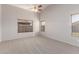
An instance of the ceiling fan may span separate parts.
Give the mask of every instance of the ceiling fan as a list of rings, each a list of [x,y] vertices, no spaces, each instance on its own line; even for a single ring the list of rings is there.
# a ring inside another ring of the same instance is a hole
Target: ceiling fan
[[[31,7],[32,11],[40,13],[43,9],[43,6],[41,5],[33,5],[32,9]]]

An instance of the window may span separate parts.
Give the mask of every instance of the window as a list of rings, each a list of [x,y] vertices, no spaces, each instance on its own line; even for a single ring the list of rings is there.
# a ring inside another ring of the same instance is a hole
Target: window
[[[79,36],[79,14],[73,14],[72,17],[72,32],[73,36]]]
[[[33,32],[33,23],[32,25],[33,21],[29,20],[25,20],[19,19],[18,22],[18,33],[31,32]]]
[[[41,26],[41,32],[45,32],[45,21],[42,21],[40,22]]]

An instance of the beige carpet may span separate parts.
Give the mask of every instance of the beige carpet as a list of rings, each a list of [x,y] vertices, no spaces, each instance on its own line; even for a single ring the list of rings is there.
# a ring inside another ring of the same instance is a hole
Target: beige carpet
[[[79,48],[68,44],[53,40],[54,39],[49,39],[44,37],[38,36],[36,37],[26,38],[13,40],[5,41],[0,43],[0,53],[9,53],[13,54],[11,53],[16,54],[14,53],[21,54],[56,54],[69,53],[79,53]]]

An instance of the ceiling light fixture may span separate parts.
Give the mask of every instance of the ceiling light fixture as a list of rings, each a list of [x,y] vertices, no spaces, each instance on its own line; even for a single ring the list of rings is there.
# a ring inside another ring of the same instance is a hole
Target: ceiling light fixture
[[[42,5],[34,5],[32,9],[32,11],[37,12],[38,12],[38,13],[42,11],[43,8]]]

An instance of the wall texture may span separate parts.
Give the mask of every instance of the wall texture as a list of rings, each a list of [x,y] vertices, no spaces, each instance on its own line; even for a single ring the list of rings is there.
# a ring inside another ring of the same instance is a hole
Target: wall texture
[[[46,31],[45,32],[41,32],[42,35],[45,36],[49,37],[49,38],[57,40],[71,44],[77,46],[79,46],[79,37],[73,37],[71,34],[72,31],[71,26],[72,26],[71,23],[71,15],[77,13],[79,13],[79,5],[53,5],[49,6],[46,10],[44,10],[41,15],[41,20],[45,20],[46,22],[46,30],[45,28]]]
[[[35,15],[37,15],[32,12],[22,9],[12,6],[8,5],[2,5],[2,40],[8,40],[21,38],[26,37],[36,36],[35,35],[38,31],[37,26],[38,28],[38,24],[36,27],[36,23],[38,23],[38,21]],[[34,22],[33,27],[34,27],[33,32],[23,33],[18,33],[17,29],[18,29],[17,23],[17,19],[24,19],[29,20],[33,20],[33,24]]]
[[[1,31],[2,33],[1,28],[1,4],[0,7],[0,42],[1,40]]]

